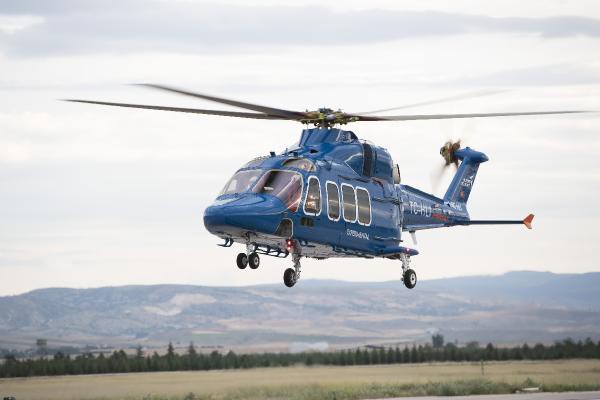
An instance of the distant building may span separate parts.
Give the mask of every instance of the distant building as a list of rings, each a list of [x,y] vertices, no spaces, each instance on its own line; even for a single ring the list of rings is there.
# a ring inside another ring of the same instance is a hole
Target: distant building
[[[290,343],[289,350],[290,353],[299,353],[309,351],[318,351],[323,352],[329,350],[329,344],[326,342],[318,342],[312,343],[298,342]]]

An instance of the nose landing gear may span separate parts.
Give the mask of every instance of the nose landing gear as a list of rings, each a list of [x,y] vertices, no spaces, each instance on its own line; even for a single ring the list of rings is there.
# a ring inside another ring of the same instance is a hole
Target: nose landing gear
[[[285,270],[283,275],[283,279],[285,286],[292,288],[300,279],[301,265],[300,263],[301,255],[294,251],[294,242],[291,238],[285,241],[287,249],[282,251],[280,248],[272,248],[268,246],[260,247],[254,243],[250,242],[246,242],[246,252],[237,254],[236,263],[239,269],[244,269],[248,266],[252,269],[257,269],[260,264],[260,260],[259,253],[280,258],[284,258],[291,254],[293,262],[293,267]]]
[[[247,265],[252,269],[257,269],[260,264],[260,258],[256,251],[256,246],[251,244],[247,244],[247,253],[241,253],[237,254],[236,263],[239,269],[245,269]]]
[[[255,252],[253,252],[248,255],[245,253],[239,253],[236,259],[236,263],[239,269],[245,269],[247,265],[252,269],[257,269],[260,264],[260,256]]]

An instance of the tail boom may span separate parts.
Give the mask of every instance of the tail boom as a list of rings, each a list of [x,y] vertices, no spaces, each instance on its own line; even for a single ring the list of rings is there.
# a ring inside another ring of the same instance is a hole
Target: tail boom
[[[454,224],[459,225],[519,225],[524,224],[527,229],[532,229],[532,222],[535,214],[530,214],[522,220],[469,220],[457,222]]]

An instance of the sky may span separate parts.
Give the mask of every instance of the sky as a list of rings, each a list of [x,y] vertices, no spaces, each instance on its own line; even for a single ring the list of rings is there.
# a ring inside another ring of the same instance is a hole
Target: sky
[[[0,295],[10,295],[45,287],[90,287],[132,284],[180,283],[202,285],[243,285],[278,282],[291,260],[262,257],[260,269],[239,271],[234,260],[242,245],[223,250],[203,226],[202,214],[234,171],[251,158],[282,150],[297,140],[303,126],[294,122],[249,120],[65,103],[58,99],[77,98],[203,108],[227,107],[130,85],[145,81],[283,108],[303,110],[325,106],[356,113],[467,93],[490,91],[492,95],[404,110],[408,113],[502,112],[571,109],[600,110],[600,4],[596,1],[543,0],[517,1],[310,1],[195,1],[127,0],[110,3],[98,0],[2,0],[0,8]],[[491,160],[481,166],[468,205],[472,218],[521,218],[532,212],[536,214],[532,231],[517,227],[461,227],[419,232],[417,249],[422,253],[411,261],[420,279],[479,274],[495,274],[524,269],[562,273],[600,271],[596,257],[600,211],[593,205],[600,195],[600,113],[581,115],[373,123],[357,123],[349,127],[359,136],[387,148],[401,168],[403,182],[431,192],[431,175],[440,164],[439,147],[450,138],[461,138],[464,143],[487,154]],[[390,260],[333,259],[325,261],[303,260],[302,278],[365,281],[400,280],[401,264]],[[441,194],[451,178],[448,174],[436,193]]]

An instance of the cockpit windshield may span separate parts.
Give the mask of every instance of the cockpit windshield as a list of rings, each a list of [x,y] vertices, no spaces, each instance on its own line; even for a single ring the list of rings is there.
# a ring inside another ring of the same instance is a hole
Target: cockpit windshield
[[[219,195],[242,193],[248,191],[257,180],[263,171],[261,170],[246,170],[237,172],[227,183]]]
[[[300,202],[303,187],[302,186],[302,177],[299,173],[291,171],[271,170],[261,177],[252,190],[252,192],[269,194],[277,197],[284,202],[287,208],[293,212],[297,211],[298,206]]]

